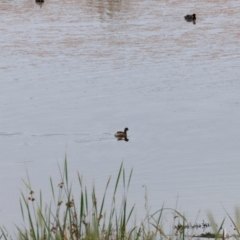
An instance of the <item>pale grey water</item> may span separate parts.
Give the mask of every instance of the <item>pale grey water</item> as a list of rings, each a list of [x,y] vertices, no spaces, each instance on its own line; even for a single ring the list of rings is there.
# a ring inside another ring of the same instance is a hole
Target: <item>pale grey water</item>
[[[62,164],[66,152],[70,171],[75,180],[76,171],[80,171],[89,186],[95,180],[99,194],[102,194],[109,175],[116,176],[122,160],[127,171],[134,168],[129,195],[130,204],[136,203],[137,213],[140,219],[144,213],[144,184],[148,189],[148,197],[152,212],[159,209],[164,202],[166,207],[178,207],[193,223],[200,209],[202,214],[198,221],[206,220],[205,213],[207,209],[211,210],[216,218],[221,221],[225,215],[222,205],[232,214],[235,206],[239,206],[240,128],[240,74],[239,21],[240,1],[111,1],[47,0],[41,8],[32,1],[0,0],[0,78],[1,82],[0,95],[0,157],[1,161],[0,174],[0,223],[9,226],[20,219],[20,208],[18,204],[21,189],[25,189],[21,179],[26,179],[27,167],[35,191],[41,188],[48,199],[50,187],[48,181],[49,174],[54,177],[57,186],[59,173],[57,163]],[[129,127],[129,142],[119,142],[114,139],[114,132]],[[196,25],[184,21],[184,15],[196,12],[197,18]]]

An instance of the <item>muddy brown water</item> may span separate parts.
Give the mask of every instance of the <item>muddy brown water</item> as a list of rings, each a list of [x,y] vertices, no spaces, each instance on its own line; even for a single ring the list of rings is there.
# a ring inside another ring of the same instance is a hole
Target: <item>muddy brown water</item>
[[[239,205],[240,129],[240,40],[240,1],[170,1],[116,1],[48,0],[41,6],[30,0],[0,0],[0,78],[1,82],[0,95],[0,165],[1,194],[0,199],[0,224],[11,226],[11,222],[19,222],[21,217],[18,201],[20,194],[19,189],[25,189],[21,179],[26,179],[27,168],[35,191],[44,190],[46,199],[50,198],[49,175],[53,176],[56,184],[60,181],[57,164],[62,164],[66,152],[68,158],[70,174],[74,180],[78,170],[90,187],[94,180],[101,197],[109,175],[116,176],[122,160],[127,171],[133,168],[133,174],[129,196],[129,204],[136,203],[137,215],[140,220],[144,214],[144,189],[142,185],[147,186],[149,203],[152,213],[163,206],[169,207],[178,207],[193,223],[200,209],[199,220],[206,219],[206,210],[210,209],[220,222],[225,215],[222,205],[233,215],[235,205]],[[129,127],[129,142],[117,141],[113,136],[116,131],[122,130]],[[184,21],[184,15],[196,13],[197,20],[195,25]]]

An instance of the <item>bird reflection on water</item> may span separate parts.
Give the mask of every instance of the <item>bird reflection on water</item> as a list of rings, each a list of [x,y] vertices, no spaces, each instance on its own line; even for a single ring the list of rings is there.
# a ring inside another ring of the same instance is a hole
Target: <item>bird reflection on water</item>
[[[36,0],[36,2],[35,0],[36,4],[40,6],[41,8],[44,3],[44,0]]]

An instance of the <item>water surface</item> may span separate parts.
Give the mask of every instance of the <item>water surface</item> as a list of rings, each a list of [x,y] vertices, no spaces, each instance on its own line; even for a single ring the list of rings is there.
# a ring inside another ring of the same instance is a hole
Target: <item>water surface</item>
[[[65,154],[67,154],[70,174],[74,180],[78,170],[90,186],[94,180],[101,195],[109,175],[116,176],[122,160],[127,171],[134,169],[129,196],[129,204],[136,203],[137,213],[140,219],[144,214],[144,190],[143,185],[147,186],[149,203],[152,213],[163,205],[174,208],[177,202],[178,210],[186,214],[190,221],[194,221],[200,209],[199,221],[206,220],[205,213],[207,209],[211,210],[216,218],[221,221],[225,215],[222,205],[231,213],[239,202],[238,190],[240,186],[239,166],[240,145],[240,96],[239,67],[240,63],[239,32],[239,17],[240,5],[239,1],[145,1],[51,0],[47,0],[41,7],[33,1],[0,0],[0,76],[1,80],[0,97],[0,131],[1,157],[0,178],[2,183],[0,187],[0,224],[10,225],[20,219],[20,209],[18,203],[21,189],[25,189],[21,179],[26,179],[26,167],[32,182],[32,188],[37,192],[41,188],[48,199],[50,187],[48,180],[49,175],[53,176],[56,183],[60,182],[58,164],[62,164]],[[113,136],[116,131],[122,130],[129,127],[129,142],[118,142]],[[184,21],[184,15],[196,13],[197,21],[195,25]]]

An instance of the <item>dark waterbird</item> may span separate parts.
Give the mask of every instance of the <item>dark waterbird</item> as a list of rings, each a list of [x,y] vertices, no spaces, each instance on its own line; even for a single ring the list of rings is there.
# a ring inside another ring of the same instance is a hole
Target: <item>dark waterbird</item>
[[[193,22],[195,25],[196,19],[196,14],[191,14],[193,15],[187,15],[184,17],[186,21],[191,22]]]
[[[127,134],[128,128],[125,128],[124,131],[125,132],[119,131],[114,135],[118,140],[122,140],[129,141],[128,137],[127,139]]]

